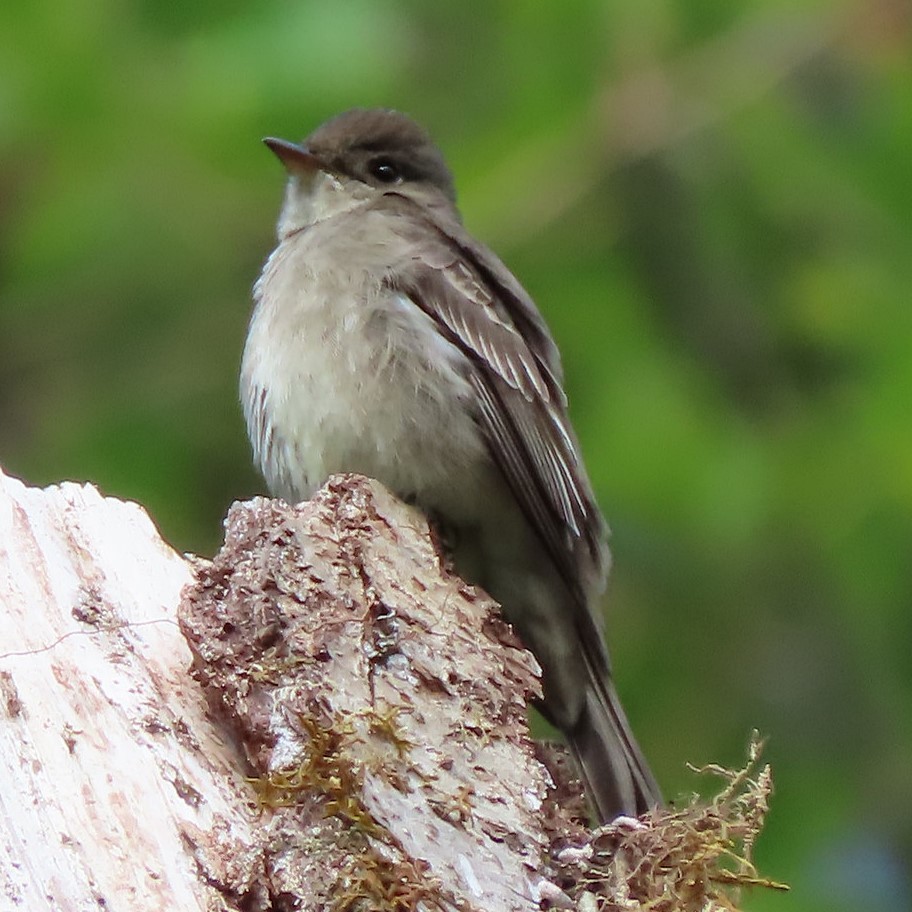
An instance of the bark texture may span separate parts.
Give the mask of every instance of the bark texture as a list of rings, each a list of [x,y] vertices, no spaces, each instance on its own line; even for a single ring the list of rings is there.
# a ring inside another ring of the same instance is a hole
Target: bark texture
[[[210,723],[204,698],[187,672],[192,656],[175,622],[181,589],[193,580],[192,564],[165,544],[145,512],[135,504],[102,497],[95,487],[68,483],[38,491],[0,473],[0,865],[0,910],[77,910],[219,909],[223,896],[212,880],[243,882],[259,851],[251,793],[233,752]]]
[[[538,687],[536,662],[520,647],[488,598],[460,581],[444,567],[424,519],[366,478],[336,477],[312,501],[295,507],[263,499],[233,506],[226,521],[226,544],[212,562],[182,557],[166,545],[141,507],[101,496],[93,486],[66,484],[38,491],[0,474],[0,769],[0,909],[193,910],[534,909],[552,887],[538,875],[546,846],[542,808],[550,781],[528,738],[525,704]]]

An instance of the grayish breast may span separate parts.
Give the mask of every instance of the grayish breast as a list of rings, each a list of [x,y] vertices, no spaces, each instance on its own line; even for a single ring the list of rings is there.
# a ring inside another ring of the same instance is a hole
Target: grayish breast
[[[430,318],[407,299],[381,286],[377,278],[390,269],[391,250],[374,248],[359,237],[365,219],[342,216],[321,222],[282,241],[269,259],[255,287],[255,304],[242,363],[241,398],[256,460],[272,492],[293,502],[309,497],[330,473],[355,471],[376,478],[403,497],[413,497],[430,508],[457,515],[466,509],[464,488],[458,497],[452,488],[460,480],[485,487],[492,467],[473,416],[464,356],[437,332]]]

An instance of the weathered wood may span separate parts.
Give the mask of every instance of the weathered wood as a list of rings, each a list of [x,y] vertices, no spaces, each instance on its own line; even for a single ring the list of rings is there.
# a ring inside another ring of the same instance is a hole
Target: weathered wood
[[[233,752],[210,723],[202,694],[187,672],[192,657],[175,621],[181,589],[193,580],[192,565],[164,543],[146,513],[135,504],[102,497],[94,486],[67,483],[40,491],[0,475],[0,767],[3,771],[0,825],[0,908],[7,910],[81,909],[138,910],[217,908],[222,895],[206,880],[224,878],[228,869],[246,868],[234,850],[242,846],[257,854],[250,790]]]
[[[213,562],[183,558],[164,543],[140,506],[102,497],[94,487],[68,484],[37,491],[3,475],[0,479],[0,624],[0,768],[5,769],[0,826],[0,908],[37,910],[64,908],[149,909],[356,909],[359,896],[378,908],[537,909],[542,882],[537,872],[546,842],[539,812],[550,778],[535,756],[525,723],[525,700],[538,687],[534,660],[516,642],[487,597],[462,583],[443,566],[424,519],[372,482],[352,476],[335,479],[311,502],[294,507],[263,499],[231,508],[225,546]],[[175,622],[183,587],[181,622],[193,652]]]
[[[734,910],[730,889],[761,884],[750,855],[767,813],[772,784],[755,739],[744,771],[707,767],[726,783],[714,801],[613,823],[590,834],[572,817],[582,798],[560,752],[548,764],[559,783],[555,790],[527,731],[525,702],[538,692],[537,666],[500,618],[494,602],[447,571],[425,519],[373,482],[356,476],[336,476],[309,502],[296,506],[259,498],[230,509],[224,546],[212,562],[181,556],[164,543],[140,506],[101,496],[94,487],[66,483],[38,491],[0,473],[0,912],[104,909],[110,912],[229,910],[236,912],[475,912],[525,912],[542,907],[616,912],[647,907],[665,912]]]

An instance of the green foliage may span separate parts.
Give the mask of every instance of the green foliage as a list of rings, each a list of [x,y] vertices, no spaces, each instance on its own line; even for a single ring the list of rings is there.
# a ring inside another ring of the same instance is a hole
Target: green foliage
[[[407,110],[430,127],[451,159],[467,225],[499,251],[535,296],[562,345],[573,412],[596,488],[614,530],[609,629],[621,689],[643,743],[670,795],[691,786],[683,761],[736,761],[746,732],[756,725],[767,736],[778,789],[757,858],[762,869],[794,885],[791,898],[755,896],[747,908],[828,910],[909,906],[912,847],[912,610],[912,305],[912,56],[912,19],[896,0],[836,6],[822,2],[542,3],[399,0],[173,4],[106,0],[38,0],[0,8],[0,464],[33,483],[90,478],[108,492],[142,501],[176,547],[212,553],[227,503],[262,489],[250,465],[236,394],[236,378],[252,283],[270,246],[283,174],[258,141],[267,134],[299,138],[329,114],[353,105],[387,104]]]

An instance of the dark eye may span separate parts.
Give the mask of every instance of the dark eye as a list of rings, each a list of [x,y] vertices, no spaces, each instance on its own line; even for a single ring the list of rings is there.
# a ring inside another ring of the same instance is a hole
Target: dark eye
[[[397,165],[387,158],[382,157],[371,160],[368,164],[368,170],[372,176],[381,182],[390,184],[398,182],[402,180],[402,175]]]

